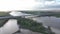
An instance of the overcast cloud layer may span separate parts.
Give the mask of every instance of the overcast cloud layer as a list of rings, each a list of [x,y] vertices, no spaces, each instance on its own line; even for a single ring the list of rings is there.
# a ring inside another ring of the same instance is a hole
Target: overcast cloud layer
[[[37,9],[58,9],[59,8],[60,10],[60,0],[39,0],[37,1],[41,3],[37,5],[36,8]]]
[[[38,10],[43,9],[58,9],[59,8],[60,10],[60,0],[0,0],[0,11],[4,11],[11,10],[33,10],[40,9]]]

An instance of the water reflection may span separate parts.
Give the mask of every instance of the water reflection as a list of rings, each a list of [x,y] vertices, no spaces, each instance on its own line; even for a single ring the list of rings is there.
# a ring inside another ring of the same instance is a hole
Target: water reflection
[[[0,34],[11,34],[19,30],[17,23],[17,20],[15,19],[12,19],[8,20],[8,21],[4,26],[0,28]]]
[[[41,22],[45,25],[50,26],[57,28],[59,28],[60,30],[60,18],[58,18],[53,16],[49,17],[48,16],[44,17],[32,18],[38,22]]]
[[[39,22],[41,22],[45,25],[53,27],[60,29],[60,18],[55,17],[51,16],[52,17],[45,16],[47,17],[42,17],[32,18],[35,20]],[[4,26],[0,28],[0,34],[11,34],[19,30],[17,23],[17,20],[15,19],[10,19]],[[27,31],[21,30],[21,31],[25,33],[25,32],[28,33]],[[29,32],[30,32],[30,31],[29,30]],[[57,32],[58,32],[58,31],[57,30]],[[59,32],[59,34],[60,34],[60,33]]]

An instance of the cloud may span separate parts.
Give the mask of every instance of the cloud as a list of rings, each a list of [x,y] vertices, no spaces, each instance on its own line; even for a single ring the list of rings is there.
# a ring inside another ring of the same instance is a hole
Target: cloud
[[[6,11],[10,10],[8,11],[13,10],[32,10],[33,6],[35,6],[36,3],[35,0],[0,0],[0,11]]]
[[[53,0],[44,0],[47,1],[55,1]]]
[[[39,3],[42,3],[37,5],[37,6],[34,7],[37,9],[48,9],[57,8],[55,9],[60,8],[60,1],[58,0],[42,0],[43,1]]]
[[[55,1],[53,0],[35,0],[39,2],[50,1]]]
[[[58,0],[35,0],[37,1],[33,0],[0,0],[0,11],[4,11],[13,10],[31,10],[40,9],[53,8],[59,8],[60,6],[60,1]]]

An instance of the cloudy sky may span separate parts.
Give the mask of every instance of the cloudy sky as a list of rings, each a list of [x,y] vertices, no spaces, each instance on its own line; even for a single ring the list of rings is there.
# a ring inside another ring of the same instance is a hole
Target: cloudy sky
[[[15,10],[35,10],[40,9],[38,10],[43,9],[60,9],[60,0],[0,0],[0,11],[4,11]]]
[[[37,0],[41,3],[37,5],[36,8],[37,9],[59,9],[60,7],[60,0]]]

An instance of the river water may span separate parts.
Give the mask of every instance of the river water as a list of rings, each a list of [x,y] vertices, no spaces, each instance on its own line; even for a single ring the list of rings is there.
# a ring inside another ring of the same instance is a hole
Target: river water
[[[9,19],[6,23],[5,25],[0,28],[0,34],[11,34],[19,30],[18,23],[17,25],[17,20],[15,19]]]
[[[0,28],[0,34],[12,34],[17,31],[19,30],[19,25],[18,27],[17,20],[15,19],[9,19],[6,23],[5,25]],[[20,27],[20,31],[22,32],[18,33],[14,33],[17,34],[40,34],[42,33],[34,32],[30,31],[32,30],[25,29],[21,29]]]
[[[46,16],[44,17],[40,17],[34,18],[32,19],[40,23],[43,23],[43,25],[49,26],[60,29],[60,18],[52,16],[50,17]]]
[[[40,23],[43,23],[43,25],[49,26],[60,29],[60,18],[52,16],[51,17],[45,16],[46,17],[41,17],[31,18],[34,20]],[[18,23],[17,25],[17,20],[15,19],[12,19],[8,20],[6,24],[2,27],[0,29],[0,34],[11,34],[19,30]],[[23,30],[24,34],[26,32],[27,34],[27,31]],[[29,30],[29,32],[30,32],[30,31]],[[37,32],[37,34],[38,34],[38,33]],[[60,33],[59,32],[59,34],[60,34]]]

